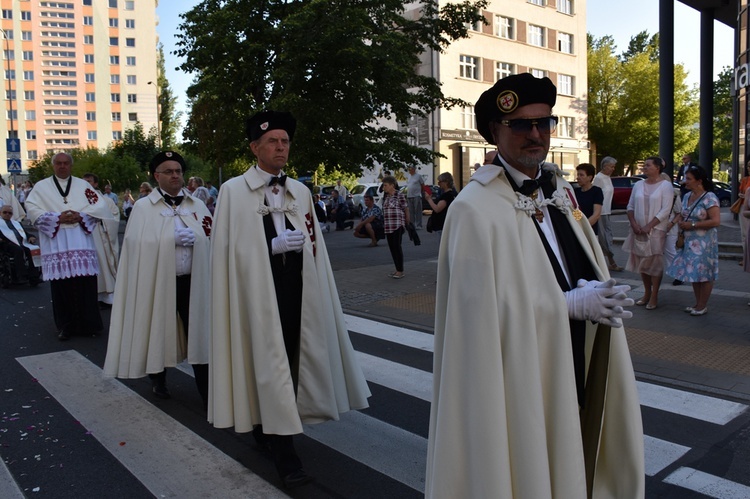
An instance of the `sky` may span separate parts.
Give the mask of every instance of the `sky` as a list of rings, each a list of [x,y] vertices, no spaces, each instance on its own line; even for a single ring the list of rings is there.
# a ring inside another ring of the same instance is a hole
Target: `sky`
[[[625,2],[616,2],[612,0],[587,0],[587,31],[597,38],[611,34],[617,45],[617,54],[625,51],[631,38],[644,29],[650,34],[658,32],[658,0],[629,0]],[[201,0],[160,0],[157,8],[158,24],[157,31],[164,48],[166,76],[177,100],[176,110],[186,112],[186,91],[194,77],[176,69],[183,61],[172,53],[177,48],[175,35],[182,20],[178,14],[188,11]],[[700,42],[699,30],[700,22],[700,13],[675,0],[675,62],[683,64],[688,71],[688,83],[697,86],[699,77],[698,58]],[[714,29],[714,77],[726,66],[733,66],[733,43],[732,29],[716,21]],[[185,114],[180,120],[183,127],[187,118]],[[181,131],[177,139],[181,141]]]

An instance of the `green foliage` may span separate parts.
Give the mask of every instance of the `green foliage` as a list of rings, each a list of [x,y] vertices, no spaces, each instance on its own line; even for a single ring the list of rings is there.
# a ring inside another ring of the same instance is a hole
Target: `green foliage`
[[[139,166],[141,171],[147,172],[149,163],[158,151],[156,144],[156,135],[153,130],[149,132],[148,137],[143,130],[143,126],[140,122],[136,122],[132,128],[125,130],[122,140],[113,144],[110,149],[116,157],[121,158],[130,157],[134,158]]]
[[[103,188],[107,184],[111,184],[114,192],[121,192],[127,188],[136,188],[142,182],[148,180],[148,175],[142,171],[134,158],[129,156],[119,157],[110,151],[103,153],[94,148],[77,149],[70,152],[73,159],[72,175],[80,177],[87,173],[93,173],[100,178],[99,188]],[[35,161],[29,169],[30,181],[37,182],[53,174],[51,163],[52,157],[57,153],[49,151],[41,158]]]
[[[176,133],[180,122],[181,112],[176,112],[175,109],[177,99],[173,92],[165,75],[165,67],[163,46],[160,42],[158,50],[158,72],[159,102],[160,110],[159,114],[160,126],[160,142],[162,150],[171,150],[175,148],[176,144]]]
[[[732,155],[732,141],[733,121],[732,117],[733,109],[733,99],[730,86],[734,75],[732,67],[724,67],[718,75],[718,79],[714,83],[714,145],[713,149],[714,155],[714,160],[718,160],[719,164],[723,161],[731,163]]]
[[[596,145],[599,158],[609,155],[618,158],[618,169],[631,164],[630,174],[635,173],[633,165],[647,156],[658,154],[659,146],[659,78],[658,39],[657,34],[650,38],[646,32],[641,32],[631,40],[628,50],[618,58],[613,39],[608,36],[597,39],[588,35],[588,125],[589,137]],[[687,75],[682,65],[676,64],[674,71],[675,107],[674,119],[675,127],[675,140],[674,147],[676,151],[691,151],[697,146],[698,134],[695,125],[698,120],[697,91],[689,88],[685,82]]]
[[[322,163],[325,169],[360,174],[362,168],[380,164],[403,165],[432,162],[437,153],[408,143],[408,133],[381,125],[384,121],[404,125],[412,115],[425,116],[438,107],[450,107],[464,102],[443,95],[439,81],[416,72],[427,49],[441,50],[451,42],[467,36],[467,25],[484,19],[481,13],[487,0],[442,5],[436,0],[420,2],[421,16],[404,16],[406,2],[399,0],[261,0],[231,1],[205,0],[182,16],[176,54],[187,60],[180,68],[197,76],[188,92],[192,112],[185,129],[186,148],[220,167],[249,154],[243,125],[247,117],[264,108],[289,110],[299,120],[289,162],[298,171],[313,171]]]

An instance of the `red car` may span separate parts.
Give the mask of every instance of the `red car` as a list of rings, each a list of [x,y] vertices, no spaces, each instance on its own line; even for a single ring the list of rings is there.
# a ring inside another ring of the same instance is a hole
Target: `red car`
[[[632,191],[632,189],[636,182],[643,180],[641,177],[619,176],[615,176],[611,178],[614,190],[612,205],[612,209],[624,209],[627,207]]]

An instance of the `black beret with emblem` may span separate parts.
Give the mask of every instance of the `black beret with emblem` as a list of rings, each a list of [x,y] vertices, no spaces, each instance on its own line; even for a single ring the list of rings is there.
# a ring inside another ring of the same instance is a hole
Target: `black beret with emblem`
[[[537,78],[529,73],[515,74],[499,80],[488,90],[483,93],[475,104],[475,113],[478,132],[491,144],[495,144],[489,124],[501,120],[519,107],[536,103],[543,103],[553,107],[556,101],[556,87],[548,77]]]
[[[247,120],[246,126],[248,136],[251,141],[257,140],[268,131],[279,129],[286,131],[291,142],[296,128],[296,121],[290,112],[268,110],[257,113]]]
[[[162,151],[155,156],[151,161],[149,167],[149,172],[153,175],[155,171],[158,166],[167,161],[174,161],[178,162],[181,166],[183,173],[186,171],[187,167],[186,163],[184,159],[181,155],[176,152],[172,151]]]

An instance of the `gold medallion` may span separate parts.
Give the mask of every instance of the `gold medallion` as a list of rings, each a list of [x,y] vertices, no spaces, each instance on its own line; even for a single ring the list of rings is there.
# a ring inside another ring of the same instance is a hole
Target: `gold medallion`
[[[573,212],[573,216],[576,221],[580,221],[583,217],[583,214],[580,209],[576,208]]]

